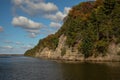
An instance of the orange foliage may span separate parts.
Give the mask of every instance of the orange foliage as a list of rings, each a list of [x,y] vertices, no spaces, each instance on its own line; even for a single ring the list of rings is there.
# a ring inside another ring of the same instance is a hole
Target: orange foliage
[[[74,8],[70,11],[69,16],[72,16],[74,18],[79,17],[77,16],[81,17],[82,20],[86,20],[90,15],[90,14],[93,9],[93,3],[88,2],[84,2],[80,4],[74,7],[72,7]]]
[[[103,0],[96,0],[94,4],[94,8],[95,8],[103,4]]]

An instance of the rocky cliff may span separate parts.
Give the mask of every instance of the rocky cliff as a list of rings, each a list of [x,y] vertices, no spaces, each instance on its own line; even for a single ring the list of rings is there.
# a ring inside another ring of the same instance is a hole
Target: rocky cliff
[[[47,37],[39,41],[39,43],[33,49],[26,51],[25,55],[27,56],[31,56],[43,58],[56,59],[66,60],[83,61],[120,61],[120,24],[119,26],[120,20],[119,16],[120,14],[120,0],[97,0],[94,2],[83,2],[73,7],[71,11],[69,12],[68,16],[64,19],[64,23],[60,30],[54,34],[50,35]]]
[[[36,53],[35,57],[41,57],[55,59],[59,59],[72,60],[79,60],[84,58],[84,57],[80,52],[79,54],[77,49],[73,51],[73,50],[66,45],[66,41],[67,37],[65,35],[61,35],[59,39],[59,41],[58,45],[55,50],[52,50],[47,47],[46,47],[41,51],[37,53]]]
[[[46,46],[43,50],[36,53],[35,52],[35,57],[45,58],[59,60],[75,61],[120,61],[120,56],[116,53],[120,52],[120,44],[111,43],[109,46],[108,50],[105,56],[99,54],[99,55],[95,57],[94,55],[90,57],[86,58],[85,58],[83,54],[78,51],[79,50],[75,48],[74,51],[71,47],[70,49],[66,44],[66,39],[68,38],[64,35],[61,35],[59,39],[59,41],[58,45],[55,50],[52,50],[47,47]]]

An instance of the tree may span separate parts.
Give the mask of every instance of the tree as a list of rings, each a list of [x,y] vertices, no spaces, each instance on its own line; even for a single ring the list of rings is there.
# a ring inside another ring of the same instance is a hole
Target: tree
[[[104,10],[106,15],[111,14],[111,13],[114,8],[116,1],[117,0],[104,0],[103,4],[104,3],[103,7],[104,5]]]

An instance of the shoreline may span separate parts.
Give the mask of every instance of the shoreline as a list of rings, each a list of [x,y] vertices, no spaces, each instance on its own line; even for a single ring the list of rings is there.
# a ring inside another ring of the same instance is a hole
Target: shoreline
[[[49,60],[59,62],[71,63],[75,63],[88,62],[98,62],[96,63],[101,62],[120,62],[120,60],[114,59],[102,59],[102,60],[97,58],[93,59],[87,59],[89,58],[83,59],[67,59],[59,58],[55,58],[41,57],[33,57],[36,58],[45,60]]]

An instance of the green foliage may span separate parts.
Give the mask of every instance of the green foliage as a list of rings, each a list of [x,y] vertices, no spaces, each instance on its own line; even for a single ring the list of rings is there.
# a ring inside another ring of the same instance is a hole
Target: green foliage
[[[35,56],[35,50],[33,49],[29,49],[31,50],[27,50],[24,55],[27,56]]]
[[[92,55],[93,45],[94,45],[91,38],[88,36],[87,36],[83,39],[82,43],[81,47],[83,48],[81,48],[83,55],[84,53],[85,58],[86,58]]]
[[[47,35],[49,36],[39,41],[40,42],[36,45],[38,46],[36,46],[32,49],[28,50],[25,52],[25,56],[35,56],[35,53],[38,52],[44,48],[47,47],[50,49],[54,49],[53,50],[57,47],[58,43],[58,37],[59,36],[55,35],[51,34],[53,35]]]
[[[103,4],[104,2],[104,11],[106,15],[110,14],[114,8],[115,4],[117,0],[104,0]]]
[[[101,55],[101,52],[104,56],[107,50],[108,43],[105,41],[99,40],[101,41],[96,42],[95,46],[96,52],[100,53]]]
[[[93,55],[98,55],[100,54],[105,55],[105,54],[107,51],[108,46],[110,43],[111,42],[119,43],[120,41],[120,0],[97,0],[94,2],[84,2],[77,5],[72,8],[69,13],[67,17],[66,17],[62,27],[58,30],[58,32],[53,35],[49,35],[49,36],[39,41],[38,45],[33,48],[33,49],[26,51],[25,55],[35,55],[35,53],[41,50],[46,47],[47,47],[50,49],[51,49],[55,50],[58,44],[59,37],[63,34],[66,36],[67,36],[66,44],[70,47],[74,48],[74,47],[78,48],[79,52],[82,52],[86,58]],[[62,56],[66,53],[66,49],[64,48],[63,47],[61,54]],[[75,45],[78,44],[77,46]],[[80,44],[79,42],[80,40]]]
[[[64,56],[66,52],[66,48],[62,48],[61,52],[61,56]]]
[[[57,47],[58,43],[58,37],[57,37],[53,35],[49,35],[48,37],[43,40],[44,41],[42,45],[43,46],[48,47],[50,49],[55,49]]]

